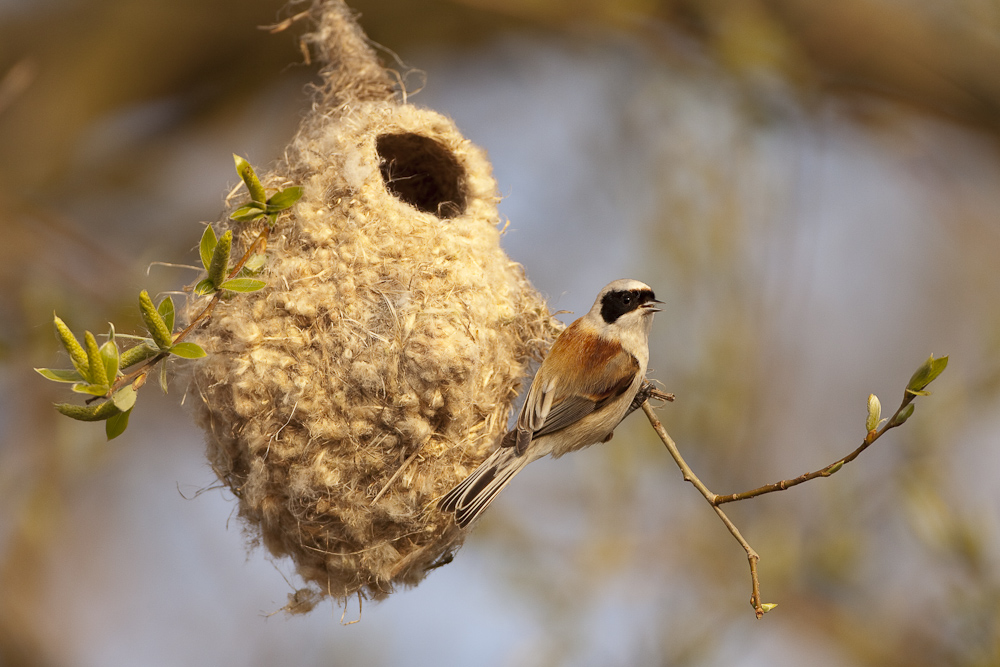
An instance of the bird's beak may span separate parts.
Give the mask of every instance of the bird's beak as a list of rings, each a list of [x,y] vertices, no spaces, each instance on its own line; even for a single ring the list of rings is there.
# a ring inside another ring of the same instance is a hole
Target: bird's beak
[[[654,299],[641,305],[643,306],[640,307],[654,313],[657,312],[662,312],[662,309],[656,307],[655,304],[661,304],[665,303],[657,299]]]

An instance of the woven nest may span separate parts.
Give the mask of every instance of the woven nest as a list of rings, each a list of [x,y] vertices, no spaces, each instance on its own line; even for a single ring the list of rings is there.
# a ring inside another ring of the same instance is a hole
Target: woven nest
[[[544,302],[499,245],[496,185],[484,152],[462,137],[449,118],[396,100],[391,81],[342,2],[329,0],[314,5],[315,31],[307,38],[328,64],[313,107],[277,168],[260,178],[267,187],[301,184],[305,194],[289,215],[280,218],[267,247],[266,289],[224,302],[193,337],[210,355],[195,365],[191,382],[198,420],[208,433],[208,457],[217,475],[235,494],[248,531],[276,556],[290,556],[307,586],[293,595],[290,611],[309,609],[319,596],[382,598],[400,584],[414,585],[459,547],[464,536],[434,502],[463,478],[486,456],[504,430],[530,361],[538,359],[559,330]],[[245,248],[255,232],[223,219],[216,229],[232,229]],[[188,307],[195,313],[205,302],[194,300]]]

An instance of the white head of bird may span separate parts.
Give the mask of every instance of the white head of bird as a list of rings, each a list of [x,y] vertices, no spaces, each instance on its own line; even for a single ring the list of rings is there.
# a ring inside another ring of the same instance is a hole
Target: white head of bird
[[[520,470],[530,462],[549,454],[556,457],[592,444],[610,440],[614,429],[629,412],[637,394],[644,385],[648,358],[648,336],[658,300],[649,286],[636,280],[620,278],[601,290],[589,312],[572,323],[557,339],[536,374],[514,427],[501,439],[498,449],[464,480],[441,499],[439,506],[442,511],[455,513],[457,524],[464,527],[473,522]]]

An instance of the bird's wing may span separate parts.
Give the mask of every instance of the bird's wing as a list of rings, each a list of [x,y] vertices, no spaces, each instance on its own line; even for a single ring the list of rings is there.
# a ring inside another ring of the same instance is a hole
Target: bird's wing
[[[586,336],[578,328],[571,326],[557,340],[543,365],[547,363],[560,363],[560,373],[547,380],[539,379],[548,376],[540,369],[530,389],[518,418],[516,427],[503,439],[502,446],[516,446],[518,453],[522,453],[532,439],[566,428],[628,390],[640,369],[639,361],[615,342],[594,336]],[[560,356],[574,355],[567,363],[561,363]]]
[[[621,395],[633,384],[635,372],[624,376],[615,384],[606,388],[597,394],[580,395],[576,394],[568,396],[558,404],[554,403],[542,427],[532,433],[533,438],[549,434],[567,427],[598,409],[607,402]]]

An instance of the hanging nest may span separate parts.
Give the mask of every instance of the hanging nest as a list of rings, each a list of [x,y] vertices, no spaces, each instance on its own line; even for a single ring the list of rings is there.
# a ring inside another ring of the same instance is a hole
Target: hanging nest
[[[560,328],[518,266],[501,250],[496,185],[484,152],[464,139],[447,117],[398,101],[391,80],[345,6],[337,0],[314,5],[315,30],[306,38],[327,64],[312,108],[277,168],[260,178],[266,187],[303,186],[304,196],[271,232],[264,275],[267,288],[224,302],[191,338],[210,353],[194,367],[191,383],[198,421],[208,433],[208,458],[217,475],[235,493],[248,533],[276,556],[289,556],[308,586],[292,595],[289,610],[306,610],[321,596],[383,598],[397,585],[414,585],[459,547],[464,535],[434,502],[476,468],[502,434],[529,364],[541,356]],[[224,218],[216,229],[231,229],[246,248],[255,233]],[[188,312],[198,312],[206,301],[193,299]]]

